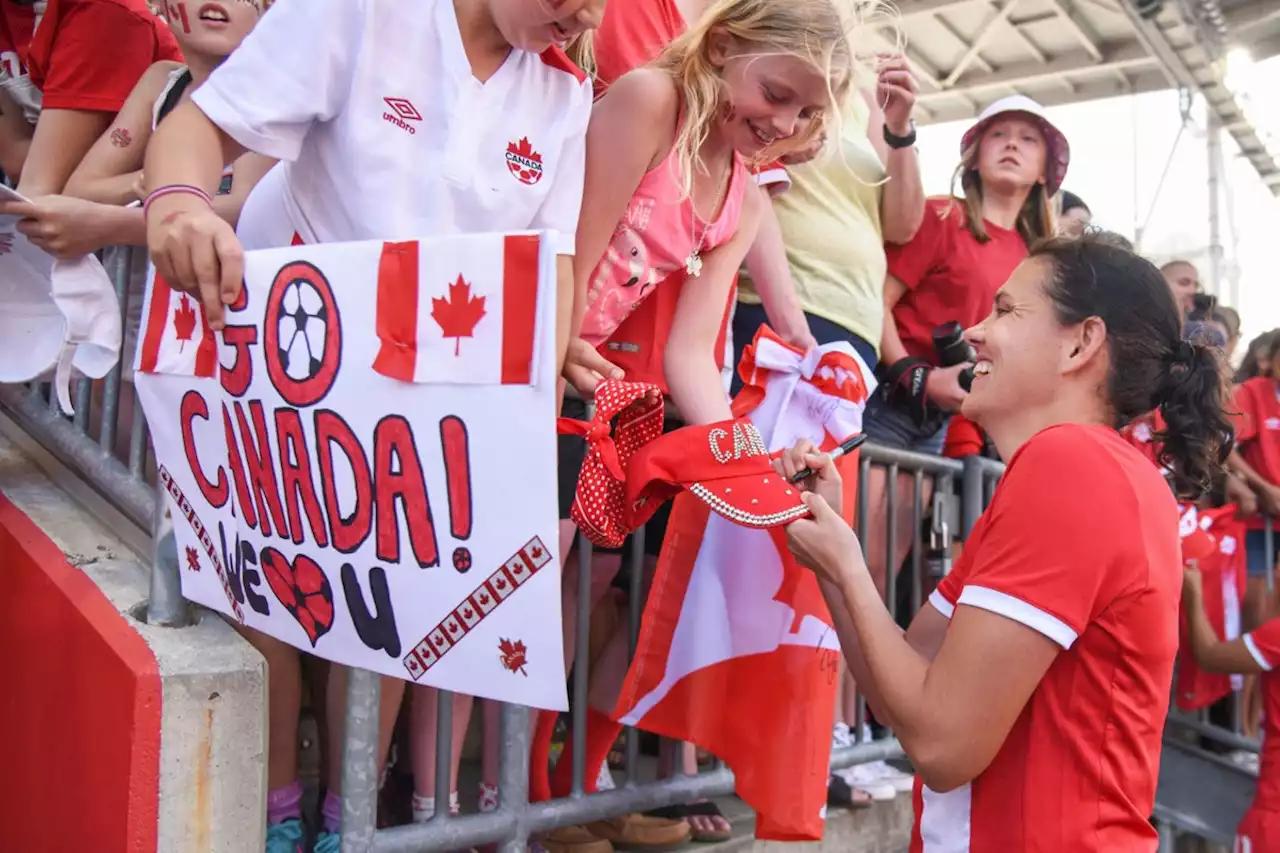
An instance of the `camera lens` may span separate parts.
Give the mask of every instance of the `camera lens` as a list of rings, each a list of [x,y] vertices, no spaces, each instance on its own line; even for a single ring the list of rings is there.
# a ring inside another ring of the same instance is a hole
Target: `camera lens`
[[[952,366],[974,360],[976,356],[972,348],[963,337],[963,327],[957,322],[954,321],[937,326],[933,333],[933,339],[940,365],[944,367]]]

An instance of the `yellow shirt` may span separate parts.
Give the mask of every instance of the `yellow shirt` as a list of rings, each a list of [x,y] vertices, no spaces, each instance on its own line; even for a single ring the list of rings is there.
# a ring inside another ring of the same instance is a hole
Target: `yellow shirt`
[[[788,170],[792,185],[772,201],[778,219],[799,301],[804,311],[830,321],[858,335],[878,350],[882,331],[884,285],[886,265],[880,217],[880,186],[886,173],[867,135],[869,105],[856,90],[845,108],[841,131],[841,150]],[[757,304],[761,302],[745,272],[740,278],[740,301]]]

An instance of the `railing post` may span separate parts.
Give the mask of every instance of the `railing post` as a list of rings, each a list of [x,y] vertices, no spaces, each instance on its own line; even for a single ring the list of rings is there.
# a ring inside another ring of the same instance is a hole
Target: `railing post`
[[[963,538],[967,538],[985,509],[984,504],[984,472],[980,456],[968,456],[963,459],[963,471],[961,487],[961,527]]]
[[[152,531],[153,535],[150,588],[146,617],[148,624],[170,627],[184,627],[188,622],[188,608],[181,591],[180,568],[172,520],[165,495],[157,493],[155,497]]]
[[[347,672],[347,706],[344,731],[344,746],[342,758],[342,790],[341,853],[368,853],[373,843],[376,829],[377,799],[379,785],[378,756],[381,676],[366,669],[350,668]]]

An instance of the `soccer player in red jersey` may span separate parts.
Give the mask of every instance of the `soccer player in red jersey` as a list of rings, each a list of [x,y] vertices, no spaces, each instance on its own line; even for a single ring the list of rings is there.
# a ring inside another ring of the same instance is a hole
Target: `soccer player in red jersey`
[[[835,468],[809,446],[794,448],[780,464],[785,476],[808,464],[818,470],[808,502],[814,516],[788,526],[789,544],[802,563],[814,568],[832,613],[844,655],[878,717],[892,727],[918,772],[912,853],[938,850],[1001,853],[1155,851],[1158,837],[1148,821],[1154,802],[1163,727],[1178,640],[1178,608],[1182,578],[1177,505],[1162,475],[1116,431],[1134,418],[1159,407],[1167,425],[1163,448],[1178,492],[1201,492],[1221,469],[1229,434],[1220,354],[1214,348],[1182,340],[1178,311],[1158,269],[1104,237],[1055,240],[1037,248],[996,294],[992,314],[966,334],[977,352],[975,381],[962,410],[990,436],[1009,467],[959,560],[905,634],[886,609],[861,556],[860,542],[826,499],[840,495]]]

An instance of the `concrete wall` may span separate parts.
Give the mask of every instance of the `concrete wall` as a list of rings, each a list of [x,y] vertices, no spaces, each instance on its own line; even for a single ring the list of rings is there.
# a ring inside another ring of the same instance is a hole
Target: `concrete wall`
[[[261,657],[219,618],[207,614],[193,627],[169,630],[140,623],[149,589],[146,562],[113,533],[123,521],[99,522],[53,483],[44,471],[58,475],[58,464],[38,453],[27,456],[0,434],[0,672],[5,674],[0,702],[1,756],[5,795],[0,800],[3,849],[31,853],[80,850],[176,853],[260,853],[265,823],[265,668]]]

